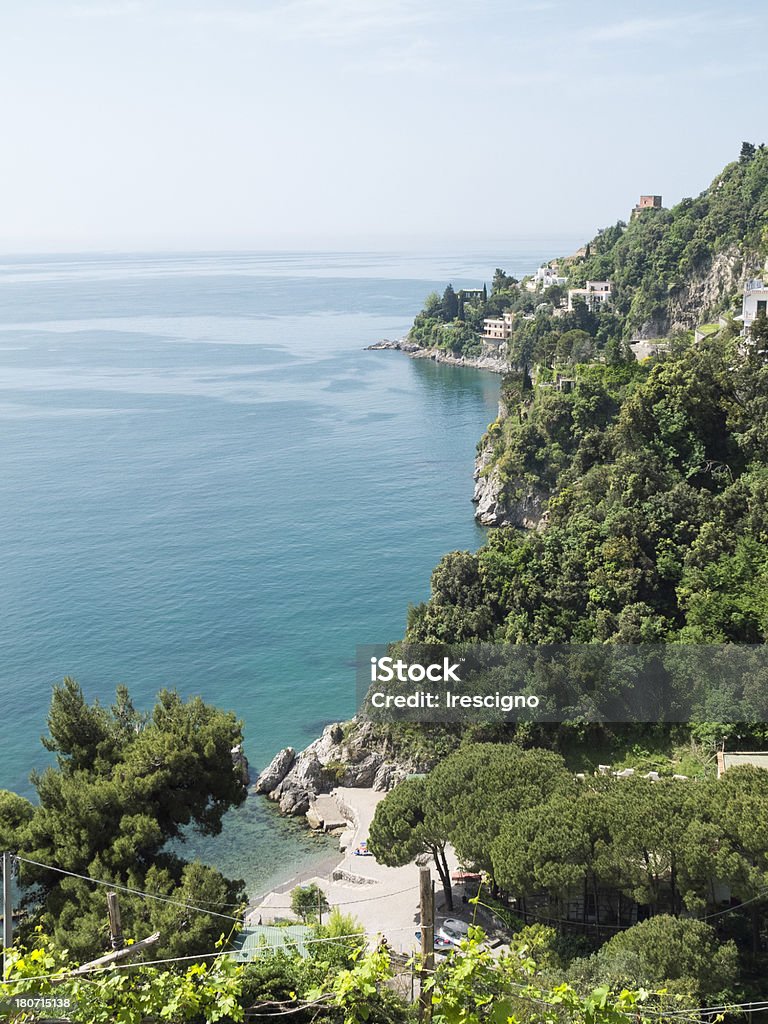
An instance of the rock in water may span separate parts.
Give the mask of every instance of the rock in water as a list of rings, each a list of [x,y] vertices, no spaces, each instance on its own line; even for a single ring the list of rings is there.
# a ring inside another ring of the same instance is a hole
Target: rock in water
[[[294,764],[295,758],[295,749],[288,747],[282,750],[276,755],[268,766],[259,776],[254,786],[254,792],[269,794],[282,782]]]
[[[249,766],[247,758],[240,743],[231,749],[231,753],[233,765],[239,774],[243,785],[247,787],[249,780]]]

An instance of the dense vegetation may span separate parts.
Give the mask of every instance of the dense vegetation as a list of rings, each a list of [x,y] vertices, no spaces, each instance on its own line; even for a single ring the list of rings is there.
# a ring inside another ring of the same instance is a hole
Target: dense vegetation
[[[533,493],[546,511],[538,530],[499,529],[477,553],[451,552],[434,571],[430,599],[409,612],[406,640],[425,643],[765,644],[768,631],[768,322],[761,320],[745,346],[730,319],[738,290],[707,290],[707,305],[695,308],[696,288],[722,256],[733,279],[758,266],[768,250],[768,150],[747,145],[704,193],[669,210],[652,210],[600,232],[582,254],[559,262],[571,288],[597,278],[612,281],[612,303],[598,310],[579,301],[567,312],[564,287],[531,290],[498,269],[489,290],[471,298],[451,287],[429,296],[409,335],[415,343],[476,356],[484,317],[513,314],[508,359],[517,369],[502,381],[502,412],[482,441],[486,473],[495,473],[502,498],[511,505]],[[383,863],[404,864],[423,854],[433,857],[449,909],[453,898],[446,848],[488,879],[487,903],[515,935],[509,956],[491,957],[478,932],[434,972],[429,985],[435,1024],[567,1021],[601,1024],[657,1019],[661,1009],[740,999],[765,972],[768,877],[768,772],[734,769],[721,780],[657,781],[573,777],[573,763],[592,763],[606,745],[636,761],[692,740],[707,746],[729,733],[751,747],[765,743],[766,725],[756,720],[739,726],[662,727],[652,722],[632,728],[574,722],[559,727],[488,724],[465,729],[392,726],[385,730],[390,753],[404,750],[434,767],[426,777],[399,784],[379,806],[370,833],[370,849]],[[104,893],[87,878],[120,886],[124,930],[132,939],[160,930],[152,956],[198,954],[201,961],[33,985],[38,992],[73,993],[80,1001],[72,1021],[235,1021],[272,1015],[321,1024],[405,1024],[414,1009],[389,988],[390,961],[383,949],[363,955],[357,927],[334,911],[307,958],[266,951],[248,966],[210,953],[236,927],[245,899],[241,884],[175,853],[189,827],[216,835],[225,812],[246,795],[229,753],[242,739],[235,716],[164,691],[150,715],[139,714],[122,688],[112,709],[86,703],[71,679],[54,692],[45,744],[58,763],[35,778],[38,803],[0,792],[0,848],[17,852],[29,915],[11,965],[11,990],[29,991],[28,978],[71,971],[75,961],[103,952],[108,943]],[[725,313],[727,326],[696,345],[690,333],[674,331],[662,353],[638,365],[627,344],[636,333],[665,334],[676,319],[689,327],[715,313]],[[328,910],[318,889],[296,889],[295,909],[307,920]],[[582,920],[568,910],[577,892]]]
[[[710,187],[697,197],[684,199],[670,210],[647,210],[632,220],[628,226],[621,223],[603,231],[589,244],[587,257],[570,268],[569,283],[578,288],[585,281],[611,279],[615,311],[624,319],[625,334],[650,324],[655,334],[664,334],[669,322],[670,301],[674,301],[690,279],[705,272],[717,255],[732,253],[737,260],[737,271],[745,263],[758,269],[768,252],[768,149],[745,143],[738,161],[730,164],[716,177]],[[696,310],[700,317],[728,309],[733,295],[723,294],[713,308]]]
[[[563,311],[562,288],[531,291],[497,270],[487,302],[466,306],[450,320],[451,306],[436,297],[416,321],[411,339],[451,347],[451,330],[479,329],[483,316],[513,312],[509,359],[518,368],[503,379],[500,414],[480,443],[484,466],[508,509],[533,497],[543,511],[537,529],[498,528],[479,551],[448,553],[433,572],[430,599],[409,611],[406,642],[433,644],[765,644],[768,635],[768,321],[760,317],[746,342],[734,321],[743,275],[758,270],[768,251],[768,149],[744,144],[739,161],[727,166],[704,193],[669,210],[649,210],[599,233],[580,255],[558,263],[571,287],[606,278],[614,286],[610,306]],[[768,774],[758,769],[732,771],[716,782],[705,760],[718,741],[758,750],[766,743],[764,679],[755,677],[758,713],[748,723],[622,726],[574,721],[559,726],[498,724],[459,726],[379,725],[389,747],[433,770],[424,778],[400,784],[380,805],[371,830],[371,848],[388,864],[406,863],[419,853],[433,856],[450,906],[445,850],[450,844],[468,868],[483,870],[505,913],[569,928],[580,925],[566,909],[578,893],[590,948],[550,942],[551,966],[583,992],[591,985],[661,986],[695,1000],[737,998],[764,974],[768,933]],[[674,772],[671,757],[690,757],[698,780],[684,782],[572,777],[573,766],[595,768],[607,749],[621,763]],[[667,333],[671,325],[693,326],[718,313],[725,319],[698,342],[691,331],[675,329],[653,357],[637,363],[626,345],[640,330],[651,336]],[[702,286],[719,260],[722,288]],[[585,912],[603,901],[607,918]]]
[[[40,933],[28,949],[15,949],[10,962],[6,995],[34,993],[69,1002],[66,1018],[76,1024],[214,1024],[224,1024],[281,1017],[303,1024],[407,1024],[418,1019],[410,1000],[397,992],[410,987],[412,965],[395,962],[384,947],[363,954],[359,940],[342,939],[349,931],[349,922],[340,914],[334,924],[338,935],[319,932],[308,956],[265,950],[247,965],[222,956],[178,968],[139,965],[128,970],[72,977],[73,963]],[[649,987],[612,994],[605,985],[582,994],[572,985],[552,981],[551,971],[557,960],[550,947],[551,933],[548,929],[523,929],[507,953],[491,954],[481,928],[472,928],[468,939],[423,976],[424,994],[432,1024],[621,1024],[632,1018],[637,1024],[652,1024],[664,1010],[679,1010],[685,999]],[[57,1019],[33,1010],[14,1017],[29,1022]],[[702,959],[687,955],[681,965],[690,970],[698,968]]]
[[[120,890],[124,934],[136,940],[159,930],[162,938],[152,951],[159,956],[178,956],[210,949],[222,931],[232,927],[216,913],[231,914],[246,901],[242,882],[225,879],[215,868],[188,862],[169,848],[170,841],[182,842],[188,826],[210,835],[219,834],[224,811],[244,801],[246,789],[232,761],[231,748],[242,741],[241,726],[234,715],[209,706],[197,697],[185,703],[176,692],[163,691],[150,715],[136,711],[125,688],[118,689],[115,706],[87,705],[79,685],[70,679],[54,689],[44,746],[56,754],[57,765],[33,777],[39,799],[35,805],[10,792],[0,791],[0,848],[20,854],[20,876],[29,913],[24,933],[34,924],[43,924],[59,945],[79,959],[102,953],[108,944],[105,889],[75,876],[84,876],[152,894],[157,900]]]
[[[546,528],[538,531],[497,530],[478,553],[452,553],[434,571],[430,601],[410,611],[408,639],[452,643],[478,638],[515,642],[765,642],[768,630],[768,364],[758,351],[715,338],[641,367],[579,366],[571,392],[539,387],[531,394],[508,382],[504,390],[511,413],[491,427],[489,438],[510,497],[532,487],[549,497]]]

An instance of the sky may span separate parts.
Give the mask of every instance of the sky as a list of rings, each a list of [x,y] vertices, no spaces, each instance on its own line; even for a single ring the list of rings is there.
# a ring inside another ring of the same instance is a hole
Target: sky
[[[483,245],[513,238],[584,237],[628,214],[641,192],[663,194],[665,206],[703,190],[726,162],[737,158],[742,140],[764,141],[768,7],[763,0],[635,2],[592,0],[95,0],[0,0],[0,93],[2,137],[0,168],[0,252],[152,249],[431,248],[450,244]]]

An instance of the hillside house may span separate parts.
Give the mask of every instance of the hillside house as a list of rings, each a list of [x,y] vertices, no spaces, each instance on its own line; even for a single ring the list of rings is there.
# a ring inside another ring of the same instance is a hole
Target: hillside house
[[[768,315],[768,286],[760,279],[752,279],[745,284],[741,314],[734,319],[743,322],[742,336],[748,336],[753,322],[757,316]]]
[[[483,322],[483,332],[482,337],[483,341],[487,341],[495,343],[500,343],[508,341],[511,336],[514,322],[515,314],[510,312],[504,312],[501,317],[485,318]]]
[[[584,300],[591,311],[596,311],[610,301],[611,295],[611,283],[607,281],[587,281],[584,288],[568,289],[568,300],[567,307],[568,311],[573,311],[575,299],[580,298]]]
[[[567,283],[567,278],[558,275],[553,268],[545,265],[538,268],[534,275],[526,283],[526,288],[530,291],[542,290],[554,285],[563,286]]]

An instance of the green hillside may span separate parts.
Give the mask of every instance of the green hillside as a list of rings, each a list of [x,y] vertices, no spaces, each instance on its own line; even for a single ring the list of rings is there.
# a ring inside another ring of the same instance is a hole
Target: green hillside
[[[517,366],[566,364],[596,358],[614,363],[632,359],[626,343],[640,337],[664,338],[737,311],[743,279],[760,273],[768,253],[768,149],[744,143],[738,160],[726,166],[699,197],[685,199],[670,209],[650,209],[602,230],[576,255],[551,261],[567,283],[533,291],[497,268],[490,291],[484,298],[467,298],[448,284],[443,295],[429,295],[409,334],[409,341],[427,347],[435,347],[472,357],[481,351],[484,318],[513,313],[511,336],[506,340],[508,361]],[[611,302],[593,309],[577,298],[570,311],[566,309],[566,289],[582,287],[588,279],[611,281]]]

